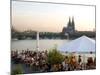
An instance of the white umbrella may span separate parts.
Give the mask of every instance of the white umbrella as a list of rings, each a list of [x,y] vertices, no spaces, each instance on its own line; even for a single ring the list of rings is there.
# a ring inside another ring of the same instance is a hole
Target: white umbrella
[[[72,42],[66,43],[60,47],[58,47],[58,51],[59,50],[62,52],[95,52],[95,40],[92,39],[87,37],[88,36],[83,36],[81,37],[76,39],[71,41]]]

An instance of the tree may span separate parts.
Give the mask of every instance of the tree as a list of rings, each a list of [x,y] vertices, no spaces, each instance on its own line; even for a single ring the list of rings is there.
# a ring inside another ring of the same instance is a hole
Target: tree
[[[53,48],[50,52],[49,50],[48,57],[48,63],[52,65],[62,63],[63,59],[63,55],[58,51],[57,50],[55,47],[54,50]]]

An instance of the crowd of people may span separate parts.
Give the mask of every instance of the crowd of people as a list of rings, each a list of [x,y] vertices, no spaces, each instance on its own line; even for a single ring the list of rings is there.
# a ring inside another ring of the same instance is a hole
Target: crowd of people
[[[82,60],[82,59],[81,55],[78,56],[78,60],[77,61],[76,56],[71,56],[70,58],[67,56],[65,56],[63,62],[61,63],[51,65],[51,64],[47,62],[48,58],[48,54],[47,50],[45,51],[41,51],[35,52],[37,51],[22,50],[22,52],[14,51],[11,52],[11,61],[15,64],[23,64],[29,67],[32,67],[33,71],[36,72],[51,72],[64,71],[68,71],[79,70],[94,69],[96,68],[96,58],[92,59],[94,58],[90,57],[87,59],[87,63],[83,63]]]

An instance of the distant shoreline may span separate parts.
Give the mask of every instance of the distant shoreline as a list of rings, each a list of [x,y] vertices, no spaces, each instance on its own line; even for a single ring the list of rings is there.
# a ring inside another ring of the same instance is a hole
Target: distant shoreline
[[[67,39],[63,38],[65,39],[59,38],[50,38],[52,39],[46,38],[39,38],[39,40],[73,40],[77,38],[65,38]],[[37,40],[35,39],[29,38],[23,39],[12,38],[11,41],[24,40]],[[93,37],[91,37],[95,40],[97,38]]]

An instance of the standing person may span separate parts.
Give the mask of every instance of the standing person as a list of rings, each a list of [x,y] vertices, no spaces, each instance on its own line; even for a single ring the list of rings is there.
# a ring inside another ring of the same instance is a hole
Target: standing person
[[[75,68],[78,70],[82,70],[82,59],[80,54],[78,57],[77,67]]]
[[[93,58],[91,57],[90,56],[87,60],[87,69],[92,69],[93,67],[94,61],[93,63]]]
[[[81,66],[82,59],[80,54],[78,57],[78,62]]]
[[[64,71],[68,71],[68,67],[69,69],[68,64],[68,57],[66,56],[64,61],[62,62],[63,68]]]
[[[76,57],[74,56],[72,56],[70,62],[70,68],[71,72],[72,70],[76,70],[77,64]]]

